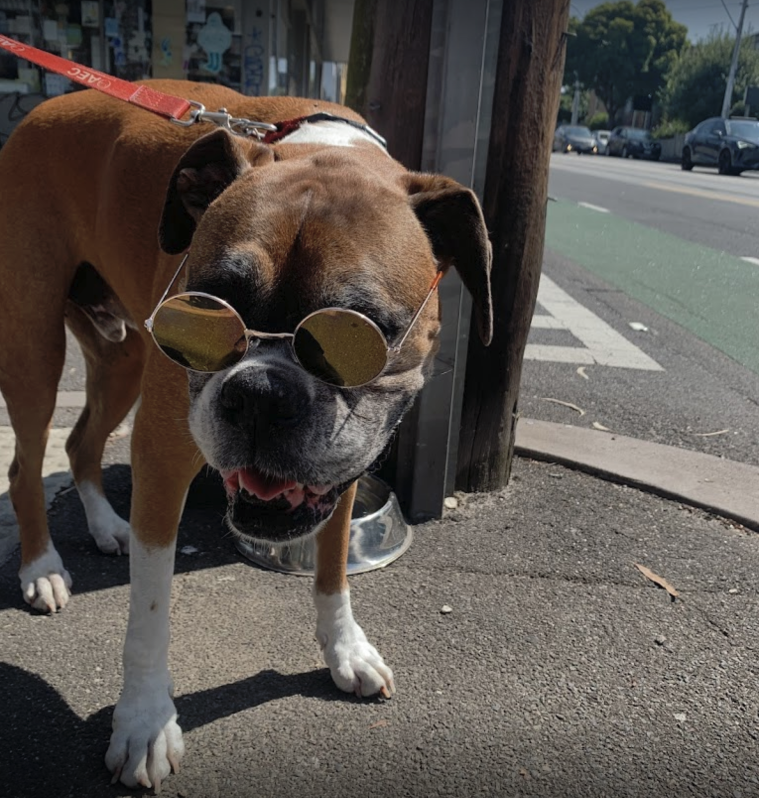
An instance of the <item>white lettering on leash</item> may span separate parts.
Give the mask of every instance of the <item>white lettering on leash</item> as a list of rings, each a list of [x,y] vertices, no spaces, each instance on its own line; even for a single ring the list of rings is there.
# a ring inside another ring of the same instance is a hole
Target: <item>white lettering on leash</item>
[[[77,67],[73,67],[66,72],[66,74],[89,85],[97,86],[102,89],[110,88],[111,82],[87,70]]]
[[[25,46],[13,40],[7,39],[4,37],[0,36],[0,45],[9,50],[16,53],[24,52],[27,48]]]

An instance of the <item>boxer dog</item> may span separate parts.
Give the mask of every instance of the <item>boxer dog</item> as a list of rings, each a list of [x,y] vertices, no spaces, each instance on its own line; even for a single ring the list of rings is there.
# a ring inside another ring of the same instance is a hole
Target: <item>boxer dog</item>
[[[49,536],[40,472],[65,354],[65,324],[79,339],[87,365],[86,404],[66,446],[91,535],[103,553],[130,553],[130,610],[124,652],[124,686],[115,710],[107,766],[125,785],[158,787],[184,754],[168,666],[170,594],[177,529],[189,485],[204,462],[221,472],[228,497],[227,523],[235,535],[277,542],[316,535],[316,634],[336,686],[362,696],[393,694],[393,674],[352,616],[345,571],[355,481],[377,458],[421,387],[434,354],[440,325],[436,281],[452,265],[471,293],[482,342],[491,339],[490,246],[480,207],[472,191],[445,177],[409,172],[387,154],[379,137],[349,108],[307,99],[244,97],[224,88],[176,81],[149,81],[152,88],[253,120],[284,124],[271,144],[206,124],[182,128],[110,97],[88,90],[47,101],[27,116],[0,152],[0,385],[17,439],[9,489],[21,532],[21,591],[26,602],[39,611],[55,613],[69,601],[71,580]],[[131,444],[133,491],[129,524],[115,513],[102,492],[101,459],[106,439],[139,398]]]

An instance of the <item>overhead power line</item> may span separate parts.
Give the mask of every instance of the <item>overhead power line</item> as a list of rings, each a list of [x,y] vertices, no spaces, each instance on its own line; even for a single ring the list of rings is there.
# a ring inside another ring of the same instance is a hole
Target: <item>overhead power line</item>
[[[737,30],[737,26],[731,15],[727,5],[726,4],[724,0],[721,0],[723,6],[734,28]]]

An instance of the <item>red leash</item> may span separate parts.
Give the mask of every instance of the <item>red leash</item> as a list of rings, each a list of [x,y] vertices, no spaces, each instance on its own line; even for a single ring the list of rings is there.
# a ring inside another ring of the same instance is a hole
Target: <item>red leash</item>
[[[146,86],[140,86],[49,53],[0,35],[0,47],[18,57],[32,62],[44,68],[62,75],[88,88],[94,89],[159,115],[178,125],[187,127],[199,122],[209,121],[238,134],[262,138],[260,131],[276,131],[277,127],[271,124],[233,117],[223,109],[211,113],[200,103],[166,94]],[[190,118],[183,122],[181,118],[190,110]]]
[[[184,99],[165,94],[144,86],[137,86],[130,82],[111,76],[88,67],[81,66],[73,62],[0,35],[0,47],[18,57],[28,60],[54,72],[58,73],[86,87],[95,89],[132,104],[170,119],[178,120],[194,105]]]
[[[187,127],[199,122],[208,121],[239,135],[253,136],[267,143],[275,143],[299,128],[302,124],[332,120],[347,124],[363,131],[386,150],[387,146],[385,139],[367,125],[324,112],[273,124],[233,117],[224,109],[217,111],[207,111],[204,105],[198,102],[169,95],[146,86],[140,86],[49,53],[0,35],[0,47],[14,55],[62,75],[88,88],[94,89],[159,115],[180,126]],[[189,120],[181,120],[189,110]]]

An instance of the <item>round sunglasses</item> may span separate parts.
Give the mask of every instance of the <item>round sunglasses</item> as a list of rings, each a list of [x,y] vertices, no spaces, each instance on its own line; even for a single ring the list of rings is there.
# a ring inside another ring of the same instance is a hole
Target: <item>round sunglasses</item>
[[[248,329],[240,315],[228,302],[205,292],[182,292],[167,298],[168,293],[187,260],[189,253],[184,258],[153,312],[144,323],[161,352],[176,363],[191,371],[210,373],[222,371],[241,361],[252,346],[257,346],[261,341],[283,339],[288,340],[295,359],[304,370],[324,383],[337,387],[358,388],[371,382],[383,372],[391,354],[398,353],[442,278],[442,271],[437,274],[424,300],[397,342],[391,346],[380,329],[371,319],[356,311],[340,308],[320,309],[306,316],[296,327],[294,333],[269,333]]]

